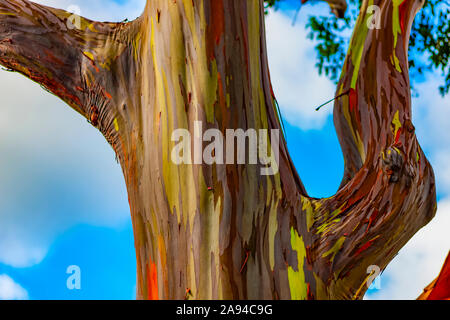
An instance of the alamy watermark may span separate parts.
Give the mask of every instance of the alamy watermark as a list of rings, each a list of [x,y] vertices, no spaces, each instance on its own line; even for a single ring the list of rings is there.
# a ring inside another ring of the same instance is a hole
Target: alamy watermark
[[[194,121],[194,137],[192,137],[190,131],[186,129],[177,129],[172,132],[171,140],[176,143],[171,152],[171,159],[173,163],[177,165],[186,164],[250,164],[261,164],[260,175],[274,175],[278,173],[279,167],[279,145],[280,133],[278,129],[249,129],[245,131],[242,129],[227,129],[224,135],[220,130],[215,128],[209,129],[203,132],[203,126],[201,121]],[[203,142],[211,142],[206,146],[203,150]],[[270,132],[270,142],[269,139],[269,130]]]
[[[379,6],[375,5],[371,5],[367,7],[366,13],[372,15],[367,18],[367,25],[368,29],[372,30],[373,29],[381,29],[381,9]]]
[[[73,14],[69,16],[66,23],[67,28],[71,30],[76,28],[77,29],[81,29],[81,9],[79,6],[75,5],[71,5],[67,8],[67,12],[71,13]]]
[[[377,290],[381,289],[381,280],[380,276],[381,272],[381,268],[377,265],[370,265],[366,270],[369,275],[366,282],[368,289],[373,290]]]
[[[70,275],[67,279],[66,283],[67,289],[72,290],[81,290],[81,269],[79,266],[75,265],[69,265],[66,270],[66,274]]]

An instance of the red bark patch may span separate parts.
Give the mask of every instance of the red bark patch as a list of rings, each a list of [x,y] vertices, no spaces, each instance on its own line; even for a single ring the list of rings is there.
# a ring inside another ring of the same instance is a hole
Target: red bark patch
[[[406,12],[408,1],[409,0],[406,0],[402,2],[399,7],[399,17],[402,34],[404,34],[405,30],[406,16]]]
[[[219,44],[225,28],[223,0],[210,0],[211,7],[211,11],[210,22],[208,25],[208,55],[211,60],[213,60],[215,55],[214,51],[215,45]]]
[[[372,226],[375,220],[377,219],[379,212],[378,210],[374,210],[374,211],[371,215],[368,220],[368,225],[366,231],[367,232],[371,226]]]
[[[102,92],[107,99],[112,99],[111,93],[110,95],[106,90],[104,90],[102,91]]]
[[[436,281],[434,287],[431,292],[427,299],[428,300],[450,300],[450,253],[447,257],[441,272]]]
[[[399,128],[396,134],[395,141],[396,146],[399,142],[400,137],[402,132],[402,128]]]
[[[361,253],[369,248],[373,243],[376,239],[373,239],[367,242],[362,246],[358,249],[354,255],[355,256],[359,255]]]
[[[358,100],[357,102],[357,90],[352,88],[350,88],[349,93],[349,106],[350,112],[357,109],[358,105],[357,107]]]

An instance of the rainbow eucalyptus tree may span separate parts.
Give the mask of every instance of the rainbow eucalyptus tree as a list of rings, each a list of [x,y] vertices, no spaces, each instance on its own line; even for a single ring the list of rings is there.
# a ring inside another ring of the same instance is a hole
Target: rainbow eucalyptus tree
[[[137,296],[143,299],[360,299],[367,289],[367,280],[373,276],[370,266],[376,265],[383,270],[407,241],[435,215],[436,199],[433,171],[418,143],[411,119],[411,102],[408,69],[408,44],[412,22],[423,3],[418,0],[363,0],[338,86],[334,112],[334,122],[345,159],[345,173],[341,186],[334,196],[324,199],[309,197],[293,165],[283,137],[275,151],[279,153],[278,170],[275,175],[260,175],[261,164],[223,163],[175,164],[170,157],[176,143],[171,137],[175,129],[185,129],[194,134],[195,123],[201,121],[204,130],[214,128],[225,134],[227,129],[281,129],[268,68],[264,18],[264,1],[257,0],[148,0],[142,15],[132,22],[104,23],[77,17],[78,23],[70,23],[73,14],[22,0],[0,0],[0,64],[39,83],[89,120],[105,137],[117,154],[126,181],[134,233],[137,262]],[[378,5],[380,28],[372,28],[368,9],[372,5]],[[327,0],[333,12],[341,16],[346,7],[345,0]]]

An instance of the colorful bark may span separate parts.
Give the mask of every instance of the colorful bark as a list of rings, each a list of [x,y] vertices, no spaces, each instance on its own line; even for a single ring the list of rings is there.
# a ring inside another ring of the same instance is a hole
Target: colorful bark
[[[279,145],[279,172],[272,176],[260,176],[261,165],[223,164],[175,164],[171,161],[172,131],[181,128],[188,129],[196,139],[195,122],[201,120],[204,130],[216,128],[225,135],[227,129],[281,129],[275,98],[271,88],[265,40],[263,5],[261,0],[148,0],[143,16],[130,23],[99,23],[84,19],[79,30],[64,30],[67,13],[24,1],[0,0],[0,11],[7,14],[0,17],[0,63],[41,83],[89,119],[105,136],[116,152],[125,176],[134,230],[138,275],[138,299],[349,299],[362,297],[366,289],[367,267],[374,264],[383,269],[410,237],[433,217],[436,207],[433,172],[418,144],[412,123],[407,60],[407,46],[411,24],[420,5],[420,1],[364,1],[338,88],[339,97],[334,110],[336,129],[344,152],[345,174],[341,187],[334,197],[324,199],[309,198],[291,161],[284,140]],[[369,3],[381,6],[382,29],[368,29],[366,9]],[[55,25],[60,29],[56,35],[49,36]],[[335,6],[343,1],[328,1]]]

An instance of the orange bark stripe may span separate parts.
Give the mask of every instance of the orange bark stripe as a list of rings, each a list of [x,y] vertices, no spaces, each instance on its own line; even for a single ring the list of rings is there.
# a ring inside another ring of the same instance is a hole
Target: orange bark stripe
[[[157,273],[156,264],[150,261],[150,267],[147,263],[147,287],[148,297],[147,295],[148,300],[159,300],[158,293],[158,284]]]

